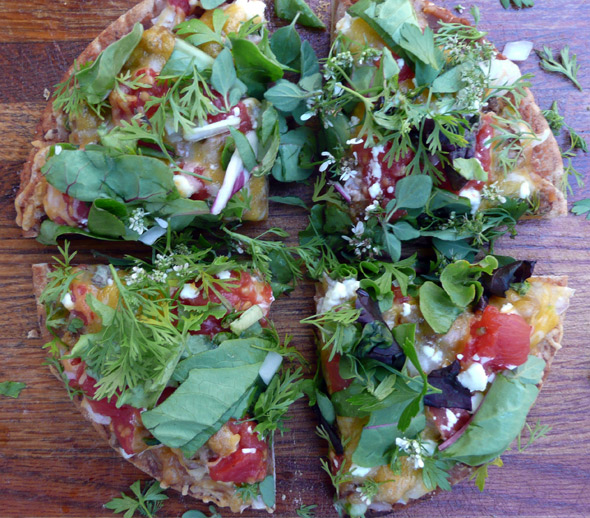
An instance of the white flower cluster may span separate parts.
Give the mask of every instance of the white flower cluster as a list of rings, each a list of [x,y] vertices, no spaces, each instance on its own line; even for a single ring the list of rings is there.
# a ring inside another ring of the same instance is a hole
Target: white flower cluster
[[[126,278],[126,285],[141,284],[150,281],[156,283],[162,284],[166,283],[170,274],[178,275],[188,271],[190,267],[190,263],[186,263],[179,265],[173,265],[174,259],[174,254],[167,255],[157,254],[155,262],[155,269],[148,273],[143,267],[137,266],[133,267],[130,274]]]
[[[362,238],[365,230],[365,225],[362,221],[358,221],[352,228],[353,237],[343,235],[342,238],[349,242],[350,246],[354,248],[354,252],[357,257],[362,257],[368,255],[379,254],[379,247],[374,246],[370,238]]]
[[[502,204],[506,202],[505,196],[503,196],[497,181],[491,184],[484,186],[481,194],[482,198],[494,202],[496,201]]]
[[[343,51],[329,58],[328,59],[324,68],[324,78],[327,80],[336,79],[340,74],[339,68],[346,70],[351,67],[354,63],[354,59],[353,54],[349,51]]]
[[[408,458],[414,465],[414,469],[420,469],[424,467],[424,458],[432,455],[434,451],[434,447],[430,443],[430,441],[422,442],[418,440],[411,440],[398,437],[396,440],[396,444],[398,448],[408,454]]]
[[[366,47],[360,54],[358,60],[358,64],[362,66],[365,62],[369,63],[371,61],[376,61],[382,57],[382,51],[376,48],[372,47]]]
[[[306,105],[308,109],[308,111],[304,113],[300,116],[301,121],[306,121],[310,119],[317,114],[319,108],[319,104],[322,99],[322,92],[320,91],[318,92],[314,92],[308,97],[306,101]]]
[[[462,89],[456,94],[456,106],[465,110],[476,111],[480,109],[483,100],[485,96],[488,85],[487,77],[481,68],[476,63],[471,66],[464,68],[461,74],[461,78],[464,85]]]
[[[132,211],[131,215],[128,220],[128,225],[129,229],[136,232],[141,235],[149,229],[145,221],[145,217],[149,214],[142,208],[137,208]]]

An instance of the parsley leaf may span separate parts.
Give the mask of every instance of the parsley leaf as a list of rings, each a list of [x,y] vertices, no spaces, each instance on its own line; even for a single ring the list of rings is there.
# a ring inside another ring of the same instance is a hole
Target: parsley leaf
[[[135,497],[121,493],[121,498],[114,498],[103,506],[111,510],[115,513],[125,513],[123,518],[129,518],[133,517],[136,511],[149,518],[153,518],[157,512],[162,506],[164,501],[168,499],[167,495],[163,494],[164,491],[157,480],[146,483],[144,490],[141,489],[141,481],[138,480],[129,487],[135,496]]]
[[[554,56],[552,49],[544,45],[542,51],[536,50],[536,52],[540,59],[540,66],[545,70],[549,72],[554,72],[562,74],[572,81],[577,88],[581,91],[583,90],[577,78],[577,74],[581,66],[577,64],[577,58],[576,54],[569,54],[570,50],[568,44],[561,49],[559,58]]]
[[[315,513],[314,509],[317,508],[317,505],[307,505],[307,506],[302,504],[296,511],[297,516],[301,518],[315,518]]]
[[[10,397],[15,399],[18,398],[22,390],[26,388],[26,384],[21,382],[7,381],[3,382],[0,382],[0,395]]]
[[[486,480],[488,477],[488,470],[489,466],[496,466],[501,467],[503,466],[503,462],[500,457],[496,458],[478,467],[475,471],[470,477],[469,480],[473,480],[475,477],[476,485],[480,491],[484,491]]]
[[[576,215],[582,215],[586,214],[586,219],[590,220],[590,197],[582,200],[575,202],[573,208],[570,210]]]
[[[546,110],[542,110],[543,115],[547,121],[553,133],[557,136],[564,125],[565,121],[564,117],[559,114],[557,101],[553,101],[550,109]]]

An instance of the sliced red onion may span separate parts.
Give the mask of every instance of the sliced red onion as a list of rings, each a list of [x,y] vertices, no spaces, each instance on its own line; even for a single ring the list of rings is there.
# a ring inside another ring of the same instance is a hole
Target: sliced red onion
[[[250,177],[249,173],[244,167],[242,159],[237,149],[233,154],[227,167],[222,185],[211,208],[211,214],[218,215],[226,206],[229,199],[245,185]],[[258,147],[258,140],[255,131],[249,131],[246,136],[254,152],[257,153]]]
[[[197,127],[190,129],[185,129],[183,133],[184,139],[193,142],[202,140],[221,134],[228,132],[230,127],[238,127],[241,122],[241,118],[233,115],[222,120],[203,126]]]
[[[502,53],[507,58],[513,61],[525,61],[529,56],[533,48],[533,43],[529,41],[516,41],[514,42],[510,42],[506,44]]]
[[[333,185],[335,189],[343,198],[349,204],[352,200],[351,196],[346,192],[344,188],[340,183],[336,182]]]

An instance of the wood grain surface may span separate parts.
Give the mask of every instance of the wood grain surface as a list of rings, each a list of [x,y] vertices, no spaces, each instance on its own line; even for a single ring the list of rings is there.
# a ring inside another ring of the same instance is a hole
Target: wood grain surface
[[[100,31],[135,3],[131,0],[0,0],[0,247],[0,380],[24,381],[28,386],[17,400],[0,398],[0,518],[114,516],[102,506],[139,478],[147,478],[100,441],[89,424],[76,413],[63,388],[43,364],[45,356],[38,334],[31,284],[31,263],[49,261],[55,250],[23,238],[15,224],[14,198],[22,166],[40,113],[45,104],[43,93],[58,81],[71,62]],[[590,308],[590,222],[571,215],[564,219],[522,223],[517,238],[500,241],[499,252],[538,260],[538,274],[567,274],[577,292],[567,316],[563,349],[558,355],[549,378],[528,421],[552,425],[551,432],[523,454],[509,452],[504,455],[504,468],[492,468],[485,492],[481,494],[471,481],[395,514],[401,518],[464,517],[590,518]],[[538,0],[531,10],[504,10],[498,0],[478,0],[464,5],[478,4],[482,13],[482,27],[491,30],[491,38],[501,50],[505,42],[524,39],[533,41],[536,49],[546,44],[558,49],[568,43],[579,57],[581,82],[588,90],[580,93],[563,77],[542,72],[534,54],[522,66],[523,71],[536,74],[533,91],[543,109],[557,99],[569,125],[590,138],[590,52],[590,2],[586,0]],[[317,505],[316,517],[335,517],[328,477],[321,471],[318,457],[327,450],[314,433],[315,419],[303,401],[292,409],[291,430],[277,439],[277,518],[294,518],[300,505]],[[276,302],[272,312],[280,331],[294,335],[293,343],[314,363],[313,333],[296,322],[313,311],[313,285],[304,283],[290,296]],[[269,225],[286,227],[293,235],[305,225],[305,212],[272,204]],[[80,251],[80,260],[92,260],[91,250],[108,251],[113,255],[143,250],[137,247],[77,240],[74,244]],[[203,505],[170,491],[168,500],[158,516],[177,517],[189,509],[207,510]],[[320,55],[325,55],[329,35],[320,31],[307,31],[304,36],[312,41]],[[584,174],[590,165],[590,158],[581,156],[573,161]],[[570,202],[590,195],[590,187],[576,188]],[[322,0],[312,2],[327,21],[328,5]],[[287,190],[309,197],[309,186],[300,186]],[[245,511],[244,518],[266,515],[260,512]],[[273,184],[274,193],[286,194],[286,188]],[[440,2],[451,9],[458,2]],[[235,516],[222,510],[223,517]]]

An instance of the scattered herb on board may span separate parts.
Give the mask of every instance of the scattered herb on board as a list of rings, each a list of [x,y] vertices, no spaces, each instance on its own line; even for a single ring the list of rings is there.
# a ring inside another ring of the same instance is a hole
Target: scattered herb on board
[[[317,505],[304,505],[302,504],[296,511],[298,517],[303,518],[315,518],[315,513],[314,509],[317,508]]]
[[[562,74],[572,81],[581,92],[583,89],[577,78],[577,74],[581,66],[577,64],[577,55],[572,53],[570,56],[570,50],[568,44],[561,49],[559,56],[554,56],[552,49],[544,45],[542,50],[537,50],[536,52],[540,59],[540,67],[549,72],[554,72]]]
[[[209,506],[209,510],[212,514],[208,517],[204,512],[196,510],[190,510],[185,512],[182,516],[182,518],[223,518],[217,511],[214,506]]]
[[[164,489],[162,489],[158,481],[147,482],[142,491],[141,487],[141,481],[138,480],[129,487],[135,497],[121,493],[121,498],[114,498],[103,506],[111,510],[115,513],[125,513],[124,518],[132,518],[137,511],[149,518],[153,518],[157,512],[162,506],[164,501],[168,499],[167,495],[163,494]]]
[[[500,0],[501,3],[505,10],[511,7],[519,8],[532,7],[534,6],[534,0]]]
[[[3,382],[0,382],[0,395],[10,397],[15,399],[18,398],[22,390],[26,388],[26,384],[21,382],[7,381]]]

